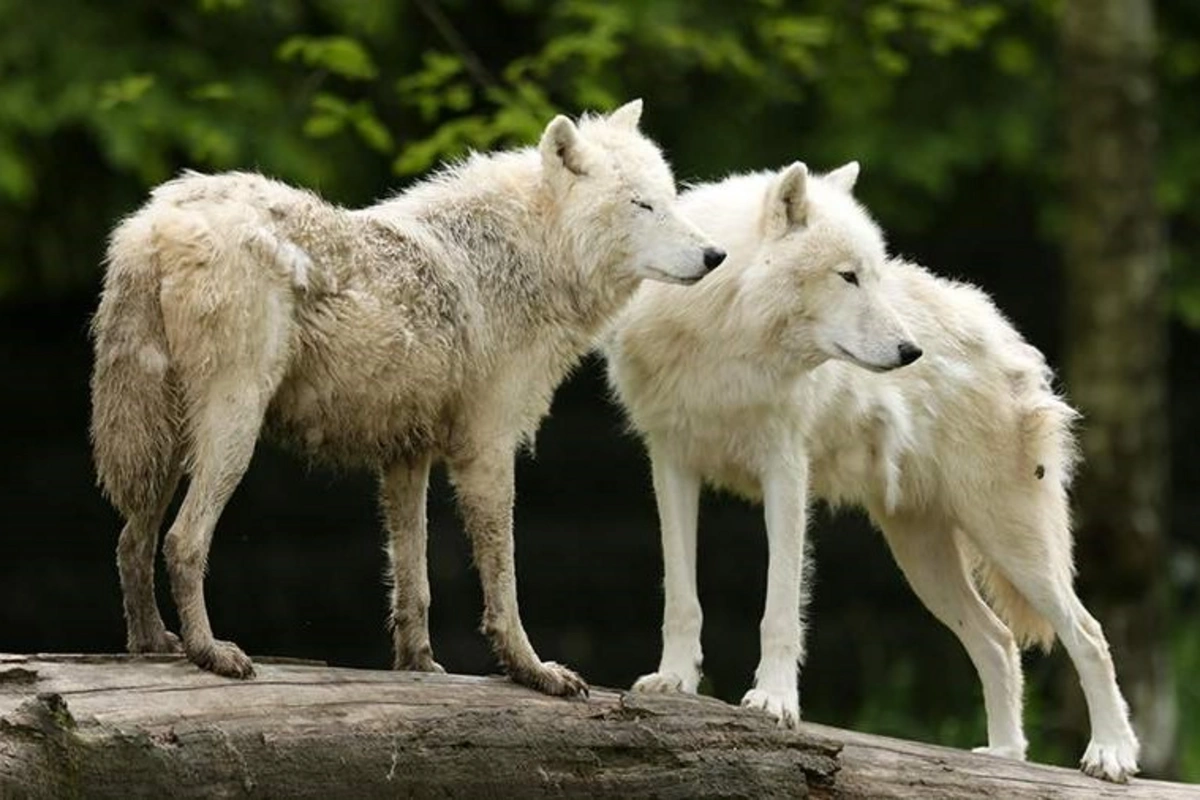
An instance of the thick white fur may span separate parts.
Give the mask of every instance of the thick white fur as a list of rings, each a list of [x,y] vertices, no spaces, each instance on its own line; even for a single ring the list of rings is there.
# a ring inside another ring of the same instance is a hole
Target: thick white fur
[[[730,249],[727,263],[689,293],[645,284],[618,318],[605,344],[611,384],[649,450],[662,531],[665,583],[662,659],[657,671],[638,680],[635,691],[695,691],[700,678],[702,613],[697,594],[695,563],[698,496],[703,482],[763,502],[770,556],[759,668],[744,704],[765,710],[790,727],[799,719],[797,668],[803,657],[802,587],[807,498],[866,507],[918,596],[961,640],[980,674],[988,717],[988,752],[1023,759],[1027,747],[1021,724],[1022,680],[1018,644],[1050,644],[1057,633],[1077,667],[1092,719],[1093,737],[1081,764],[1091,774],[1120,782],[1136,771],[1137,746],[1101,628],[1075,596],[1067,492],[1075,457],[1071,426],[1076,414],[1051,388],[1051,374],[1039,352],[1023,340],[983,293],[886,255],[882,235],[867,213],[849,194],[859,170],[854,162],[820,179],[798,163],[781,172],[744,175],[692,189],[680,199],[684,214]],[[896,349],[904,341],[925,351],[913,365],[876,375],[897,365]]]
[[[111,238],[103,294],[94,322],[93,437],[99,482],[126,519],[118,550],[130,650],[137,652],[185,651],[200,666],[231,677],[251,675],[251,662],[235,644],[214,640],[204,603],[203,578],[211,536],[263,429],[312,459],[377,470],[389,539],[396,667],[439,671],[428,643],[425,496],[430,465],[444,459],[453,480],[484,591],[483,628],[512,678],[550,693],[569,694],[587,689],[577,674],[536,657],[518,615],[512,534],[513,453],[548,411],[554,389],[645,277],[694,283],[723,256],[696,227],[677,214],[674,179],[659,149],[637,129],[642,105],[636,100],[607,117],[551,120],[536,148],[472,157],[391,199],[365,209],[348,210],[257,174],[185,175],[156,188],[147,204],[116,227]],[[185,472],[191,483],[163,546],[182,627],[182,640],[167,632],[154,600],[153,569],[158,530],[177,483]]]

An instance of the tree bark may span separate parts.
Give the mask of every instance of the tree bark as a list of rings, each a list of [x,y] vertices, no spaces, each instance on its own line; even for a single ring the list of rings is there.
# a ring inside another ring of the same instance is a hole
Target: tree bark
[[[1166,776],[1176,771],[1176,697],[1169,652],[1171,597],[1165,558],[1168,470],[1166,394],[1167,380],[1167,308],[1163,225],[1155,196],[1155,151],[1157,132],[1152,64],[1155,46],[1152,0],[1066,0],[1063,11],[1065,160],[1067,187],[1065,250],[1067,313],[1066,379],[1073,400],[1083,413],[1082,436],[1083,467],[1076,485],[1077,551],[1081,595],[1104,626],[1142,745],[1141,764],[1145,773]],[[1075,729],[1088,730],[1077,688],[1070,706],[1078,710]]]
[[[781,730],[763,715],[704,697],[632,695],[598,688],[582,702],[547,697],[502,679],[346,669],[257,659],[257,678],[238,682],[200,671],[181,658],[109,656],[0,656],[0,798],[271,797],[356,798],[707,797],[921,798],[925,800],[967,797],[1198,800],[1200,788],[1137,779],[1124,786],[1103,783],[1072,770],[1034,765],[808,724],[797,731]]]

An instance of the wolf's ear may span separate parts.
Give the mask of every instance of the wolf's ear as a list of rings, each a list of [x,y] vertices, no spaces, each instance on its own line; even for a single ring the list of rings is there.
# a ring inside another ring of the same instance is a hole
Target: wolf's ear
[[[855,161],[851,161],[831,171],[824,176],[827,181],[836,186],[849,193],[853,188],[857,180],[860,170],[859,162]]]
[[[631,101],[623,105],[611,113],[609,117],[609,121],[632,131],[637,130],[640,120],[643,108],[643,100],[639,98]]]
[[[586,175],[586,146],[573,122],[565,116],[559,114],[547,126],[538,145],[544,168],[549,172],[563,168],[576,175]]]
[[[768,233],[781,236],[794,228],[805,224],[807,215],[807,190],[808,170],[804,162],[794,162],[778,175],[768,192],[766,218]]]

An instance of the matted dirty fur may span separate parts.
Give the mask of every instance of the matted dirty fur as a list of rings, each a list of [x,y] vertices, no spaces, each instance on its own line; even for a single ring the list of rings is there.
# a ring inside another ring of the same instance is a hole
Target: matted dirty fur
[[[606,349],[612,386],[649,451],[662,531],[665,583],[663,650],[658,671],[637,681],[639,691],[695,691],[700,678],[702,616],[695,575],[697,500],[702,482],[763,502],[770,556],[756,683],[742,701],[791,725],[799,718],[797,667],[803,656],[803,568],[808,497],[867,508],[917,595],[961,640],[981,677],[988,722],[988,752],[1023,759],[1022,674],[1018,646],[1062,640],[1079,673],[1094,729],[1081,765],[1089,773],[1120,782],[1136,771],[1137,746],[1103,632],[1073,591],[1072,547],[1067,491],[1076,455],[1071,427],[1077,413],[1052,389],[1052,376],[1041,353],[1024,341],[983,292],[886,255],[882,234],[851,193],[859,168],[854,162],[819,178],[798,163],[779,173],[748,174],[692,189],[680,199],[685,215],[729,248],[729,262],[686,297],[668,287],[644,286],[620,315]]]
[[[501,663],[515,680],[556,695],[587,689],[575,672],[536,657],[518,615],[512,534],[514,452],[533,435],[556,387],[644,278],[694,283],[724,258],[700,231],[677,214],[674,179],[659,149],[637,129],[642,105],[636,100],[606,117],[556,118],[546,128],[538,147],[471,157],[377,206],[354,210],[333,206],[314,195],[253,173],[185,174],[156,188],[147,204],[119,224],[112,234],[101,302],[94,318],[93,443],[100,486],[127,520],[117,549],[130,652],[184,651],[195,664],[227,676],[250,676],[252,662],[235,644],[214,639],[204,602],[203,577],[212,534],[264,431],[313,460],[377,470],[389,539],[396,668],[439,671],[429,643],[425,500],[429,470],[436,459],[447,463],[484,591],[483,626]],[[153,595],[153,566],[159,529],[178,480],[190,478],[180,510],[165,537],[164,550],[183,641],[166,630]]]

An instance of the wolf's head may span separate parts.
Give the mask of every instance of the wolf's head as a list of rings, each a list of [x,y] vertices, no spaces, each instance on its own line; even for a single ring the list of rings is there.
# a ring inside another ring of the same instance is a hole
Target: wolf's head
[[[785,345],[811,363],[837,358],[874,371],[886,371],[912,363],[923,353],[892,306],[885,244],[881,232],[866,210],[850,195],[860,168],[853,161],[823,176],[811,175],[804,164],[797,161],[769,180],[760,221],[760,245],[748,273],[759,275],[768,290],[764,297],[779,314],[777,331]]]
[[[558,116],[546,127],[539,144],[544,174],[565,230],[570,231],[576,253],[605,269],[614,269],[629,276],[683,284],[695,283],[724,260],[725,254],[678,212],[675,181],[661,150],[638,129],[643,102],[635,99],[606,116],[584,117],[578,127],[565,116]]]

